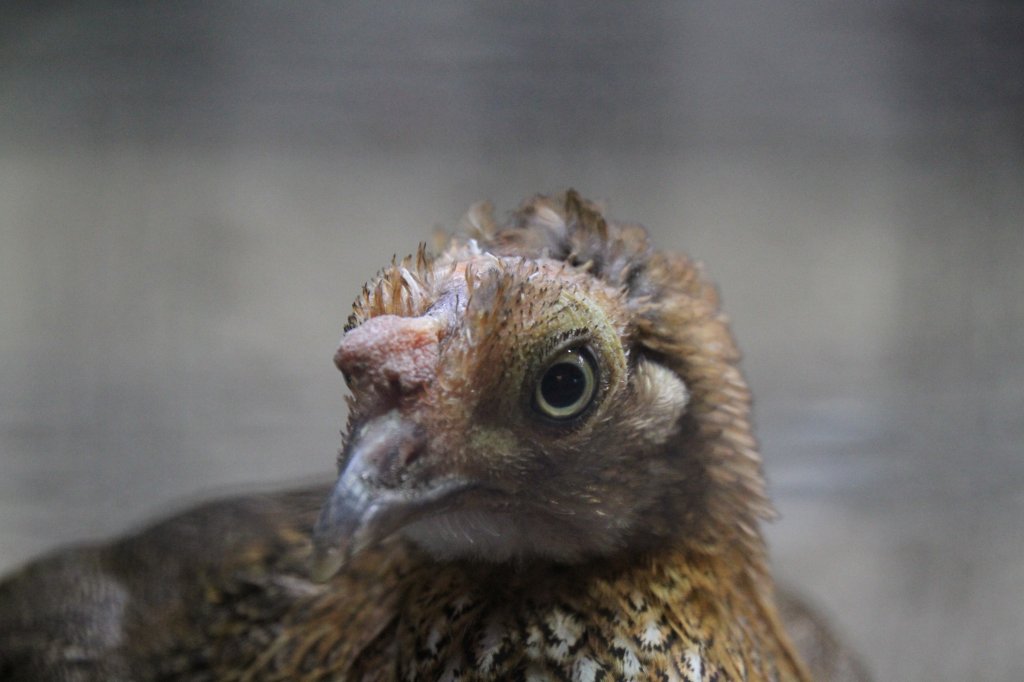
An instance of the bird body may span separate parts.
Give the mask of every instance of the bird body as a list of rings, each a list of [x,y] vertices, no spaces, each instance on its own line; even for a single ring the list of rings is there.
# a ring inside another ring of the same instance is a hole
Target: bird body
[[[10,614],[4,621],[3,679],[177,679],[206,680],[449,679],[695,680],[716,679],[799,679],[800,670],[770,603],[750,598],[758,590],[742,584],[723,592],[722,574],[736,572],[718,559],[684,557],[673,553],[615,557],[583,567],[554,563],[523,565],[458,561],[440,564],[402,539],[366,551],[326,584],[308,579],[309,538],[320,490],[217,503],[192,511],[108,547],[82,549],[15,577],[0,590],[0,599],[10,609],[12,590],[26,598],[21,623],[23,631],[46,630],[48,637],[19,642],[12,635]],[[19,660],[13,655],[21,643],[34,647]],[[67,585],[78,586],[69,609]],[[16,661],[25,666],[22,678],[14,674]],[[96,633],[114,631],[102,641]]]
[[[32,565],[0,586],[0,677],[16,679],[408,680],[803,680],[811,678],[780,620],[759,522],[771,516],[749,418],[749,394],[737,366],[739,357],[712,285],[689,258],[652,250],[642,227],[607,221],[597,206],[571,191],[560,197],[531,199],[501,227],[484,204],[469,212],[462,237],[452,238],[437,256],[419,253],[382,271],[359,295],[335,360],[351,391],[348,428],[334,488],[227,501],[194,510],[109,546],[76,550]]]

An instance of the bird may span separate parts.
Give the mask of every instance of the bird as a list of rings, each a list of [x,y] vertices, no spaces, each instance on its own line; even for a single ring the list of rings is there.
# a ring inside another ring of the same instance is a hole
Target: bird
[[[386,267],[359,292],[333,360],[348,387],[348,418],[334,484],[209,502],[112,542],[66,549],[31,563],[0,583],[0,680],[755,680],[866,679],[856,660],[840,646],[825,623],[774,585],[762,524],[774,517],[751,424],[751,398],[717,290],[701,264],[684,255],[655,249],[642,225],[607,219],[603,206],[572,191],[529,198],[500,224],[490,203],[474,204],[455,232]]]

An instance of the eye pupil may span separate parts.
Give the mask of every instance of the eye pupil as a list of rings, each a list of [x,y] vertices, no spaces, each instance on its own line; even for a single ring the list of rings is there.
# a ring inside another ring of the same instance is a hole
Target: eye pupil
[[[572,348],[563,351],[549,364],[536,385],[533,404],[535,410],[550,419],[565,420],[578,416],[588,408],[597,390],[597,369],[591,352],[585,348]]]
[[[546,402],[554,408],[564,408],[569,406],[580,399],[586,388],[586,378],[581,368],[577,365],[561,362],[550,368],[543,377],[541,385],[541,392]]]

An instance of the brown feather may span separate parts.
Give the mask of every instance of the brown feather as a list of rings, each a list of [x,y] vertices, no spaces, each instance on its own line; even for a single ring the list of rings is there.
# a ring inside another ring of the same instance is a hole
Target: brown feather
[[[773,516],[750,419],[750,394],[738,368],[739,355],[712,283],[696,262],[652,249],[642,226],[608,221],[600,207],[571,191],[557,197],[534,196],[500,228],[488,203],[476,204],[437,256],[421,244],[414,255],[391,263],[357,296],[336,361],[353,390],[341,469],[362,464],[369,432],[383,443],[357,482],[356,494],[346,488],[344,472],[333,494],[354,505],[385,483],[410,498],[463,478],[475,485],[373,544],[351,551],[343,570],[323,584],[310,580],[311,536],[324,489],[229,501],[201,507],[105,547],[73,550],[32,564],[0,585],[0,679],[372,680],[413,679],[732,680],[810,680],[780,618],[760,524]],[[558,424],[536,422],[525,407],[542,359],[586,343],[601,379],[585,420]],[[787,599],[785,615],[802,626],[800,642],[823,642],[808,618]],[[807,646],[817,671],[835,671],[838,647]],[[315,532],[336,512],[328,503]]]

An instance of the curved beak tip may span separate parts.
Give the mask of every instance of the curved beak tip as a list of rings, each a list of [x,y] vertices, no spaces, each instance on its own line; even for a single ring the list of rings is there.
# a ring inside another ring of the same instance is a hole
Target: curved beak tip
[[[325,582],[339,572],[352,558],[356,551],[358,537],[365,528],[367,510],[360,505],[352,505],[353,499],[345,495],[346,490],[344,484],[340,481],[322,510],[312,534],[313,548],[311,573],[314,580],[318,582]]]
[[[337,548],[328,548],[316,547],[312,556],[311,577],[314,582],[321,583],[325,583],[335,576],[344,566],[346,562],[346,558],[342,552]]]

